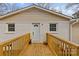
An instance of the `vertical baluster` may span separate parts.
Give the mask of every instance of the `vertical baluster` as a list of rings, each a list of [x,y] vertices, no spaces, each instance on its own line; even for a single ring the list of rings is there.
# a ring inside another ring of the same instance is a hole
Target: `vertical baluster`
[[[69,45],[65,44],[65,55],[68,56],[68,46]]]
[[[15,40],[13,43],[13,54],[15,57],[17,52],[16,51],[16,45],[17,47],[16,42]]]
[[[19,42],[18,45],[19,43],[19,48],[21,52],[21,42],[20,38],[18,42]]]
[[[8,53],[7,46],[5,46],[5,54],[7,57]]]
[[[17,47],[18,49],[17,43],[17,39],[16,41],[16,45],[15,52],[17,57],[18,50]]]
[[[8,46],[10,46],[10,55],[12,55],[12,43]]]
[[[5,45],[5,54],[7,57],[7,47]]]
[[[20,51],[20,49],[19,40],[17,40],[18,51]]]
[[[24,46],[24,36],[21,37],[22,41],[22,49]]]
[[[11,57],[11,44],[9,44],[9,54]]]
[[[18,45],[18,38],[16,41],[16,54],[17,56],[19,52]]]
[[[22,50],[22,41],[20,37],[19,42],[20,46],[20,50]]]
[[[69,45],[67,45],[67,56],[69,56]]]
[[[26,39],[26,34],[24,37],[25,42],[24,40],[25,44],[24,44],[25,46],[27,42],[26,41],[27,37]]]
[[[63,54],[65,57],[66,53],[66,44],[64,42],[63,50]]]
[[[12,42],[12,56],[14,56],[14,42]]]
[[[60,51],[61,54],[59,55],[63,55],[63,53],[62,42],[60,40],[60,49],[61,53]]]
[[[6,48],[7,52],[7,56],[9,56],[9,48],[7,44]]]
[[[17,56],[19,51],[18,48],[18,38],[16,41],[16,54]]]
[[[58,40],[56,40],[57,48],[56,46],[57,52],[58,56],[59,54],[59,45],[60,45]]]
[[[3,47],[4,46],[0,45],[0,56],[3,56]]]
[[[24,47],[24,43],[23,40],[24,42],[24,37],[21,37],[22,41],[22,48]]]
[[[14,55],[13,46],[13,41],[11,44],[11,51],[12,55],[11,53],[12,57]]]
[[[22,48],[23,48],[25,43],[24,40],[24,35],[22,38],[22,46],[23,44]]]
[[[61,48],[61,55],[63,55],[63,51],[62,44],[62,40],[61,42],[61,46],[60,44]]]
[[[64,45],[64,56],[67,56],[67,48],[65,42]]]
[[[24,37],[24,43],[25,41],[24,45],[25,47],[26,43],[26,34]]]
[[[71,56],[71,46],[68,45],[67,48],[67,56]]]
[[[63,43],[63,56],[65,56],[65,43]]]
[[[10,57],[10,43],[8,46],[8,53]]]
[[[5,50],[5,46],[3,46],[3,53],[4,57],[6,54]]]
[[[71,46],[68,46],[69,56],[71,56]]]
[[[58,46],[59,50],[57,51],[59,51],[58,55],[61,56],[61,41],[59,41],[59,48]]]
[[[16,54],[16,42],[15,40],[12,44],[13,56],[17,55]]]
[[[5,45],[3,48],[5,54],[3,55],[7,56],[8,52],[7,54],[7,47]]]
[[[21,52],[21,40],[17,41],[19,42],[19,48]]]
[[[65,44],[66,43],[62,42],[62,53],[63,57],[65,54],[64,47],[65,49]]]
[[[18,45],[17,43],[18,47],[18,53],[17,56],[21,50],[21,42],[22,38],[21,40],[22,37],[20,37],[20,39],[19,37],[17,41]]]
[[[26,44],[26,36],[24,36],[24,47]]]

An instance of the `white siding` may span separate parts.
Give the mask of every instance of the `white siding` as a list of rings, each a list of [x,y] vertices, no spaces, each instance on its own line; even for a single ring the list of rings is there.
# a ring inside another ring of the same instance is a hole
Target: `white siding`
[[[23,12],[16,15],[14,15],[11,17],[6,18],[0,21],[0,29],[1,27],[0,32],[0,41],[2,41],[15,37],[19,35],[21,35],[28,32],[32,33],[32,23],[40,23],[41,38],[44,42],[46,39],[45,38],[47,37],[45,36],[48,31],[50,34],[49,27],[49,23],[57,23],[58,25],[58,29],[56,30],[59,30],[55,33],[52,32],[50,33],[55,34],[65,38],[68,40],[69,40],[69,23],[68,19],[63,18],[55,15],[53,15],[49,13],[41,11],[35,9],[33,10],[33,9],[26,12]],[[15,33],[6,33],[6,23],[15,23],[16,29]]]

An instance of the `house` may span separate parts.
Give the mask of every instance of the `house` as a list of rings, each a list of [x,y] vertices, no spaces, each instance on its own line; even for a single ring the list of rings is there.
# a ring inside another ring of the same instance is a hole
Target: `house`
[[[79,44],[79,18],[75,19],[74,18],[72,24],[71,22],[72,26],[72,35],[71,33],[72,38],[71,41],[76,43]]]
[[[39,55],[42,56],[40,55],[47,56],[45,55],[58,56],[79,56],[79,44],[75,44],[78,43],[79,43],[78,37],[79,31],[78,33],[79,27],[79,23],[78,19],[73,19],[70,17],[57,12],[42,8],[43,7],[39,7],[35,5],[32,5],[32,6],[19,10],[18,10],[14,12],[12,12],[3,16],[0,16],[0,56],[27,56],[27,55],[32,56],[30,55],[35,56]],[[30,39],[32,43],[46,43],[44,44],[30,44]],[[76,43],[73,43],[74,42]]]
[[[13,12],[3,16],[0,16],[0,40],[1,42],[16,36],[21,35],[25,33],[29,33],[27,32],[31,33],[31,42],[34,43],[41,43],[46,42],[46,35],[44,34],[48,33],[55,34],[55,35],[63,37],[67,39],[68,40],[70,40],[71,36],[70,33],[71,35],[71,27],[70,23],[71,17],[58,13],[50,10],[39,7],[35,5],[29,7]]]

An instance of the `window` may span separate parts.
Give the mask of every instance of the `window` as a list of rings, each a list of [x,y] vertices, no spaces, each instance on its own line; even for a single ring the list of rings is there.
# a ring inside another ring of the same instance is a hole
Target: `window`
[[[56,27],[57,27],[56,24],[50,24],[50,31],[56,31],[57,30]]]
[[[8,32],[14,32],[15,30],[15,24],[8,24]]]

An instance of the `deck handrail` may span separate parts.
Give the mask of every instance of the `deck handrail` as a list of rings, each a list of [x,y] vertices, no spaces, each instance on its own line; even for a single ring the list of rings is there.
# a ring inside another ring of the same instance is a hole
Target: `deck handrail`
[[[46,36],[47,34],[48,45],[52,52],[53,51],[54,51],[56,55],[63,56],[78,56],[79,54],[79,45],[70,41],[67,40],[63,38],[56,36],[58,35],[52,35],[54,34],[47,33]]]
[[[12,56],[19,55],[19,54],[23,49],[27,44],[28,46],[28,44],[30,40],[30,33],[29,33],[22,35],[12,39],[10,39],[1,43],[0,44],[0,56]]]

